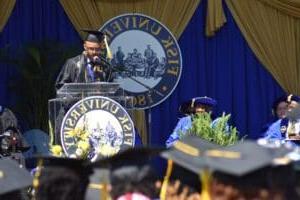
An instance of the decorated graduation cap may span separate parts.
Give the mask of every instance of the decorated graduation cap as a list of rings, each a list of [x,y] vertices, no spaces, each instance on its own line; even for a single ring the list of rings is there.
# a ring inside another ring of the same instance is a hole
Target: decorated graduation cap
[[[0,186],[1,184],[0,191],[0,198],[1,200],[1,195],[19,190],[28,187],[32,185],[32,177],[29,172],[25,169],[20,167],[17,162],[7,158],[1,158],[0,161]]]

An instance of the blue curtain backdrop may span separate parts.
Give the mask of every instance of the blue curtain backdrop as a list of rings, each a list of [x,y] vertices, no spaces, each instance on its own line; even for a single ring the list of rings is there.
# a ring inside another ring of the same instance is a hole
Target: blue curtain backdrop
[[[181,102],[195,96],[210,96],[217,99],[218,105],[215,111],[217,115],[223,112],[232,113],[232,123],[237,126],[242,135],[247,135],[252,138],[257,137],[262,126],[270,116],[270,109],[272,101],[284,92],[259,62],[247,44],[226,6],[224,4],[227,19],[227,23],[215,37],[211,38],[204,37],[205,29],[206,0],[202,0],[193,17],[179,40],[179,44],[181,48],[183,61],[183,71],[182,76],[177,88],[169,98],[161,104],[151,109],[151,144],[163,144],[177,122],[179,115],[177,111]],[[44,40],[52,40],[64,42],[68,44],[76,44],[80,45],[81,41],[79,36],[66,15],[58,0],[17,0],[16,6],[8,22],[0,36],[0,46],[1,48],[7,45],[17,48],[29,42]],[[7,83],[10,76],[14,76],[13,71],[7,66],[0,65],[0,104],[10,106],[13,102],[13,98],[7,88]]]
[[[28,43],[47,40],[60,41],[69,44],[79,45],[81,42],[80,38],[66,15],[58,0],[17,0],[13,11],[5,27],[0,35],[0,48],[8,46],[13,48],[11,54],[15,53],[14,51]],[[14,99],[10,91],[8,91],[8,81],[10,77],[15,76],[15,71],[12,70],[10,66],[0,65],[0,104],[11,107],[13,103]]]

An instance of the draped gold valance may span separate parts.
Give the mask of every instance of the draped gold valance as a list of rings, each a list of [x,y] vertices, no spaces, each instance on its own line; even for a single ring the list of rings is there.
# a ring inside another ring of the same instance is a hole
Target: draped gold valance
[[[300,57],[299,53],[300,34],[299,29],[300,23],[300,19],[287,14],[281,10],[282,7],[269,6],[273,2],[281,2],[278,0],[270,1],[267,3],[263,0],[245,0],[241,1],[231,0],[225,0],[233,16],[245,38],[255,54],[261,62],[268,70],[282,87],[288,92],[291,93],[300,94],[300,89],[299,85],[300,81]]]
[[[155,18],[167,26],[174,35],[178,38],[181,34],[192,16],[200,1],[201,0],[184,0],[186,1],[178,0],[60,0],[61,5],[63,6],[66,12],[77,31],[83,28],[87,28],[98,29],[108,20],[114,17],[124,13],[140,13],[151,16]]]
[[[16,0],[1,0],[0,3],[0,32],[2,31],[12,11],[16,2]]]
[[[206,27],[206,36],[213,36],[226,22],[226,18],[224,13],[222,4],[222,0],[208,0],[207,4]]]
[[[291,93],[300,94],[300,46],[300,0],[225,0],[225,1],[241,31],[256,56],[282,87],[282,88]],[[224,23],[224,18],[222,17],[217,18],[216,16],[224,16],[224,12],[220,0],[208,0],[207,17],[206,36],[212,36]],[[211,25],[218,23],[221,26]]]
[[[258,0],[265,4],[271,6],[279,11],[280,11],[288,15],[295,17],[300,18],[300,1],[298,0]]]

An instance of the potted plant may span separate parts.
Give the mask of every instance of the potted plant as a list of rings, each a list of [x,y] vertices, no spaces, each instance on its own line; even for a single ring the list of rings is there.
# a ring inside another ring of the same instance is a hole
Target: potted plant
[[[198,113],[193,116],[193,118],[192,127],[187,131],[187,135],[194,135],[214,143],[224,146],[232,145],[236,143],[239,139],[238,132],[236,128],[228,125],[228,122],[230,118],[230,114],[226,115],[223,112],[222,116],[213,121],[210,113]]]

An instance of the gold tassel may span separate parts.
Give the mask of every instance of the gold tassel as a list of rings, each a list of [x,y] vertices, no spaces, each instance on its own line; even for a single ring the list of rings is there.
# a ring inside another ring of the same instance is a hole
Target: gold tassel
[[[32,199],[35,200],[36,198],[36,194],[38,190],[39,184],[40,186],[39,180],[41,173],[41,172],[43,165],[43,161],[44,160],[40,159],[38,161],[37,169],[34,175],[33,182],[32,187],[33,185],[34,192],[33,190],[33,195]]]
[[[204,169],[202,172],[202,176],[201,174],[200,177],[202,185],[201,200],[211,200],[210,193],[210,187],[211,179],[211,175],[208,169]]]
[[[108,59],[112,59],[113,58],[112,53],[107,41],[107,35],[104,35],[104,40],[107,53],[107,55],[106,55]]]
[[[160,200],[165,200],[166,198],[167,188],[169,180],[170,177],[172,172],[173,166],[173,162],[172,160],[168,160],[168,162],[166,174],[163,181],[160,193]]]
[[[107,184],[103,184],[102,195],[101,194],[101,199],[106,200],[108,200],[108,195],[107,188]]]
[[[287,100],[288,103],[291,103],[291,100],[293,96],[293,94],[289,94],[291,95],[288,95]]]
[[[107,184],[106,183],[100,184],[94,183],[90,183],[89,186],[89,188],[94,189],[100,190],[101,191],[101,195],[99,197],[100,200],[109,200],[110,198],[108,194]]]

